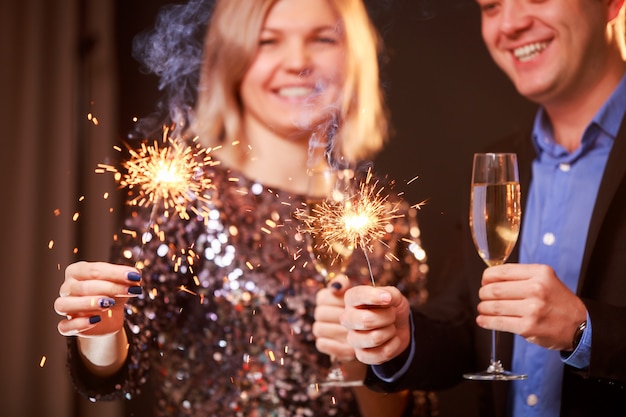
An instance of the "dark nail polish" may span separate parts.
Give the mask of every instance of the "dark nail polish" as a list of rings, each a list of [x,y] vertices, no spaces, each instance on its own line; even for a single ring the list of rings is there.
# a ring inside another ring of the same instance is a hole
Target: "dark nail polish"
[[[101,321],[101,317],[99,315],[96,315],[89,317],[89,323],[91,324],[95,324]]]
[[[129,287],[128,292],[129,294],[138,295],[142,294],[142,288],[139,286],[132,286],[134,287]]]
[[[331,286],[336,290],[340,290],[342,288],[342,284],[338,282],[335,282],[331,283]]]
[[[132,271],[127,273],[127,279],[130,281],[137,282],[141,281],[141,274],[140,274],[136,272]]]
[[[109,308],[115,305],[115,300],[112,298],[102,298],[99,300],[99,304],[101,308]]]

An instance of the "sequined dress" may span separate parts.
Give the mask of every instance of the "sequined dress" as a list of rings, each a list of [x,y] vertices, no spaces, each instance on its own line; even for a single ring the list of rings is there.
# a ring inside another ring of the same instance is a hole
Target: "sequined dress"
[[[216,166],[206,169],[214,187],[210,201],[184,219],[177,215],[151,214],[151,208],[134,208],[126,220],[113,261],[119,263],[143,262],[143,296],[129,300],[126,309],[126,324],[130,339],[129,358],[119,374],[107,379],[95,379],[87,374],[79,359],[74,338],[68,338],[68,364],[76,389],[93,400],[131,398],[140,392],[149,373],[154,382],[155,416],[345,416],[359,416],[358,409],[350,388],[334,388],[328,391],[315,390],[315,384],[330,366],[329,357],[315,349],[312,327],[316,291],[324,285],[311,263],[295,210],[303,207],[304,197],[264,186],[237,172]],[[393,220],[393,228],[368,256],[377,285],[395,284],[416,305],[425,298],[424,281],[426,268],[414,210],[402,202],[399,211],[402,216]],[[364,253],[356,251],[346,272],[353,282],[371,283]]]

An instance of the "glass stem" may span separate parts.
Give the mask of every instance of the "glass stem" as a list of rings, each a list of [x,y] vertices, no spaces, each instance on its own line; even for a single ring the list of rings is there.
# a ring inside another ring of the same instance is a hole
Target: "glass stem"
[[[496,348],[497,350],[498,338],[499,332],[495,330],[492,330],[491,351],[491,355],[490,364],[488,368],[487,372],[492,373],[503,373],[504,369],[500,361],[497,357]]]

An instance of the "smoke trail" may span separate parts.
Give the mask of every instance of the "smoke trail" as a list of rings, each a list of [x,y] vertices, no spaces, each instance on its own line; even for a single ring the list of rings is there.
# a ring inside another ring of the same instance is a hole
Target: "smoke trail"
[[[160,79],[158,87],[163,93],[154,113],[139,120],[134,131],[129,134],[129,138],[161,137],[163,125],[175,125],[175,129],[183,129],[189,125],[196,99],[201,67],[204,37],[216,0],[190,0],[181,4],[170,4],[162,7],[159,11],[154,28],[138,34],[133,40],[133,56],[141,65],[143,71],[157,75]],[[399,5],[411,0],[364,0],[368,13],[381,32],[390,31],[393,24],[393,18]],[[418,0],[428,2],[432,0]]]
[[[215,0],[191,0],[184,4],[170,4],[160,8],[154,28],[138,34],[133,40],[133,56],[141,65],[144,72],[156,74],[160,79],[158,87],[164,93],[157,105],[155,113],[140,120],[136,127],[136,133],[140,137],[150,137],[161,134],[162,126],[174,124],[176,129],[187,127],[192,116],[191,111],[195,104],[202,60],[204,38]]]
[[[394,11],[403,0],[364,0],[363,2],[370,18],[383,38],[389,34],[393,28],[394,24]]]

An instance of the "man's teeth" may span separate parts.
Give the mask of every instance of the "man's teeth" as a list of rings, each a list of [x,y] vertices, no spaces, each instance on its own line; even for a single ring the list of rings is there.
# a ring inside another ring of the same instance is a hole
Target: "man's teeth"
[[[285,87],[278,90],[279,95],[287,97],[304,97],[309,96],[313,94],[315,90],[309,87]]]
[[[516,48],[513,52],[516,58],[523,62],[529,60],[533,58],[541,52],[548,46],[549,42],[539,42],[535,43],[529,44],[519,48]]]

